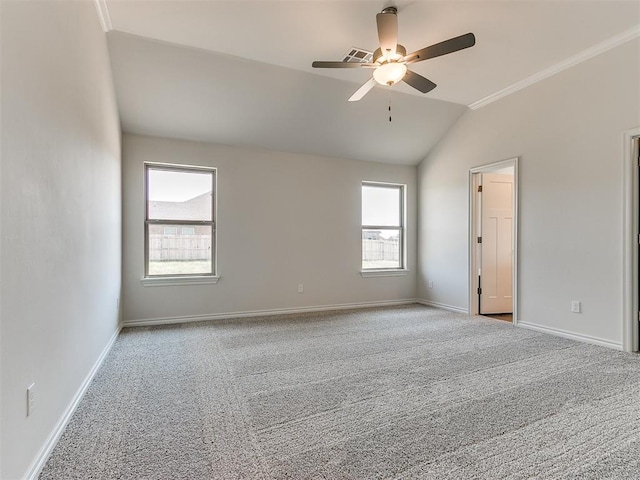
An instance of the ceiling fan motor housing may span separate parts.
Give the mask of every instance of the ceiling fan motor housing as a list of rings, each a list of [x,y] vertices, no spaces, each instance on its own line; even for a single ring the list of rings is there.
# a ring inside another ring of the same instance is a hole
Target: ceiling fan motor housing
[[[396,54],[394,57],[394,61],[399,61],[403,60],[406,54],[406,50],[404,46],[400,44],[397,44],[396,49]],[[382,64],[388,61],[388,60],[383,59],[383,54],[381,48],[377,48],[373,54],[373,62]],[[381,60],[380,62],[377,60]]]

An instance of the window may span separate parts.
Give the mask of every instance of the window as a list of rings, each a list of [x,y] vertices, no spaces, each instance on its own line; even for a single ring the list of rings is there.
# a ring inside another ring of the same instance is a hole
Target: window
[[[404,248],[405,240],[404,214],[405,194],[405,185],[367,182],[363,182],[362,187],[362,270],[399,270],[405,268]]]
[[[184,276],[215,276],[215,169],[151,164],[145,164],[145,193],[146,207],[145,230],[145,278],[154,278]]]

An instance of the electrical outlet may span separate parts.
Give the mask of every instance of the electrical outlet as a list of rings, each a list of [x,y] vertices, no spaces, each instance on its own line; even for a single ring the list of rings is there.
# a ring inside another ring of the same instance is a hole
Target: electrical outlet
[[[572,301],[571,302],[571,312],[574,313],[581,313],[581,302],[579,301],[574,300]]]
[[[434,281],[430,280],[428,282],[428,288],[432,289],[433,287],[433,282]]]
[[[35,383],[32,383],[27,389],[27,417],[33,414],[33,413],[35,409]]]
[[[298,290],[297,288],[298,293],[302,293],[304,292],[304,288],[303,284],[298,284]]]

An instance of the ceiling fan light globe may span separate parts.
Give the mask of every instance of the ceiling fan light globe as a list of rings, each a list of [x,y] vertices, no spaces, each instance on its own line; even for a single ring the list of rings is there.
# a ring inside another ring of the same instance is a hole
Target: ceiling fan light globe
[[[403,79],[407,71],[406,65],[402,63],[390,62],[382,65],[374,70],[373,75],[374,79],[381,85],[393,85]]]

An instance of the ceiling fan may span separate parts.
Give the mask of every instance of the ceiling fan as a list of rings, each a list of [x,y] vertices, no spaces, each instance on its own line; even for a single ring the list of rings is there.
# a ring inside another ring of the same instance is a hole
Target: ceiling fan
[[[376,16],[378,35],[380,46],[373,54],[372,62],[368,63],[360,62],[334,61],[313,61],[312,68],[369,68],[374,69],[372,78],[363,85],[350,97],[348,101],[358,101],[377,84],[392,86],[401,80],[424,94],[436,88],[436,84],[424,77],[408,69],[408,65],[421,61],[455,52],[475,45],[475,37],[473,33],[468,33],[421,49],[407,55],[405,47],[397,42],[398,30],[397,9],[393,7],[386,7]]]

